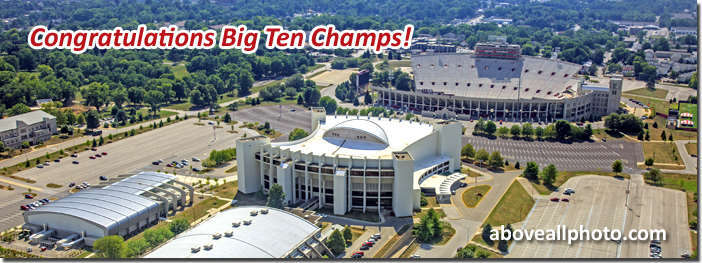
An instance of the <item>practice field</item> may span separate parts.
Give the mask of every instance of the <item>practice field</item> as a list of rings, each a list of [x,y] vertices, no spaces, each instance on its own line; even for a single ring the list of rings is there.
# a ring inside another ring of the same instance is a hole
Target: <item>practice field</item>
[[[353,73],[357,73],[359,69],[348,69],[340,70],[332,69],[331,71],[327,71],[312,78],[311,79],[315,81],[317,85],[326,86],[332,84],[337,84],[345,81],[349,79],[349,76]]]

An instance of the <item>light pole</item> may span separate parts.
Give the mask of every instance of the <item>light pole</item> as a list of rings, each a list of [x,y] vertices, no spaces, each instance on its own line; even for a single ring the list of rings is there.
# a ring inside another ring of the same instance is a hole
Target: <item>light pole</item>
[[[626,199],[625,206],[628,207],[628,199],[630,191],[630,185],[632,177],[632,170],[634,169],[630,168],[629,169],[629,176],[630,176],[627,188],[626,195],[627,193]]]

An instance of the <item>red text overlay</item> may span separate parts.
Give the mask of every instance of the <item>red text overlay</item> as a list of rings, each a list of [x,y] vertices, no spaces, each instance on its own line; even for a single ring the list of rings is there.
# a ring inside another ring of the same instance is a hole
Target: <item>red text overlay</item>
[[[404,30],[346,30],[340,31],[336,30],[334,25],[320,26],[315,27],[309,34],[300,30],[286,30],[281,26],[266,26],[262,32],[255,30],[249,30],[243,25],[238,26],[224,26],[219,37],[219,47],[223,49],[239,49],[246,54],[254,54],[259,45],[261,33],[266,34],[265,47],[269,49],[301,49],[308,45],[315,49],[371,49],[377,54],[386,49],[410,49],[413,29],[412,25],[405,26]],[[82,53],[91,48],[108,49],[183,49],[187,48],[196,49],[212,49],[217,43],[217,32],[213,30],[178,30],[177,26],[162,27],[157,30],[148,30],[145,25],[140,25],[135,31],[125,30],[119,27],[112,30],[79,30],[75,31],[67,30],[49,30],[44,26],[37,26],[32,29],[28,37],[29,46],[35,49],[69,49],[76,54]]]

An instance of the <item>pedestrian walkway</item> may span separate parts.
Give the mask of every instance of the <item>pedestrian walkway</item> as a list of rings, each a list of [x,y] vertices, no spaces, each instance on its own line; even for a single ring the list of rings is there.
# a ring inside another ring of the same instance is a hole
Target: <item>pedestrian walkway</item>
[[[519,177],[517,179],[524,188],[532,197],[535,200],[541,196],[538,191],[533,185],[527,178]]]

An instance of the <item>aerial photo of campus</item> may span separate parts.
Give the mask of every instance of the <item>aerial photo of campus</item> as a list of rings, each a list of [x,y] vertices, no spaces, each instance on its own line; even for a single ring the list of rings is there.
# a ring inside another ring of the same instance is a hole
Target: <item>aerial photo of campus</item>
[[[461,258],[474,260],[556,258],[605,259],[696,260],[698,244],[698,5],[690,0],[324,0],[6,0],[0,2],[0,241],[0,259],[93,261],[116,258],[165,259],[304,259],[358,258],[415,260]]]

